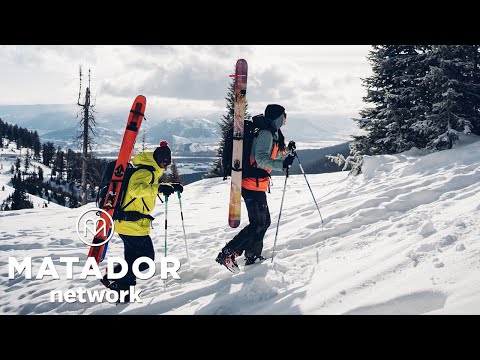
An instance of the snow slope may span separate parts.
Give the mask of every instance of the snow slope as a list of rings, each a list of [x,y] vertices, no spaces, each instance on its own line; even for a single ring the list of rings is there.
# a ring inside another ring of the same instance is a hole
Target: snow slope
[[[50,290],[84,287],[93,290],[104,289],[94,277],[84,280],[78,278],[88,249],[75,235],[75,220],[86,208],[70,209],[62,208],[34,209],[0,213],[0,313],[7,314],[480,314],[480,156],[480,137],[466,135],[455,149],[439,152],[413,150],[397,155],[366,157],[363,176],[348,177],[346,172],[307,176],[319,205],[324,221],[324,229],[303,175],[289,176],[278,236],[275,260],[243,268],[243,257],[238,258],[242,271],[235,276],[213,261],[218,252],[246,223],[246,211],[244,206],[241,227],[233,230],[227,224],[229,182],[219,178],[202,180],[186,186],[182,200],[191,266],[187,265],[178,201],[175,197],[168,202],[168,253],[181,261],[180,280],[169,279],[165,290],[163,281],[157,275],[150,279],[137,281],[143,302],[117,306],[107,303],[68,303],[50,302]],[[20,259],[30,255],[37,267],[44,256],[52,256],[62,279],[25,280],[24,274],[8,280],[7,260],[9,255]],[[265,236],[264,256],[271,256],[284,182],[284,176],[273,176],[272,193],[267,196],[273,222]],[[164,205],[158,202],[153,214],[156,218],[152,232],[157,262],[164,254]],[[83,262],[74,267],[74,280],[65,280],[64,264],[58,262],[59,256],[78,256]],[[114,236],[107,256],[123,256],[123,246],[119,238]]]
[[[25,147],[17,151],[15,142],[11,142],[9,148],[0,148],[0,205],[8,196],[12,195],[15,189],[7,183],[9,183],[13,175],[11,172],[11,166],[15,164],[16,159],[20,157],[21,163],[20,170],[25,172],[25,167],[24,163],[27,150]],[[41,208],[41,210],[46,203],[48,207],[63,208],[63,207],[51,201],[48,205],[46,200],[38,196],[28,194],[28,198],[33,204],[35,208]],[[49,178],[52,170],[38,161],[32,160],[29,172],[30,174],[32,172],[32,168],[35,167],[35,171],[38,172],[38,168],[42,168],[45,178]]]

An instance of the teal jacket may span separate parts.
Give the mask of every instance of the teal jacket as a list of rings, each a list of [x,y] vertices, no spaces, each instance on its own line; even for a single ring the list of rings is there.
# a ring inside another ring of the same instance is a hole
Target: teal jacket
[[[251,151],[251,155],[256,162],[258,167],[264,169],[266,168],[278,171],[283,171],[283,163],[284,157],[277,155],[275,159],[271,159],[271,155],[274,145],[274,141],[278,143],[278,131],[272,135],[271,131],[267,130],[260,130],[257,137],[253,139],[252,147]]]

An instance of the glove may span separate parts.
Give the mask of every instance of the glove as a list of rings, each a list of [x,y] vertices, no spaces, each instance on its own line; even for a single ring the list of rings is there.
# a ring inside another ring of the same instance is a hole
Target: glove
[[[290,165],[291,166],[295,157],[296,156],[290,155],[289,155],[284,159],[283,164],[283,169],[287,169]]]
[[[166,196],[169,196],[175,192],[174,188],[172,185],[165,183],[163,183],[159,185],[158,192],[159,192]]]
[[[181,193],[183,192],[183,185],[179,183],[171,183],[172,187],[173,185],[174,191]]]
[[[293,140],[289,142],[287,148],[289,151],[290,152],[294,151],[296,150],[296,146],[295,141],[294,142]]]

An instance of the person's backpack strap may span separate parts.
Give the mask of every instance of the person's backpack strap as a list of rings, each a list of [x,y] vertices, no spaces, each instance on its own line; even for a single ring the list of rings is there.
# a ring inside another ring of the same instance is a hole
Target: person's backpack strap
[[[142,212],[134,211],[121,211],[115,216],[115,220],[126,221],[137,221],[145,218],[151,220],[152,222],[155,218],[150,215],[141,213]]]
[[[224,144],[222,152],[222,164],[223,176],[223,180],[226,180],[228,176],[231,176],[232,159],[233,147],[233,125],[228,128],[224,141]]]
[[[267,178],[267,177],[271,178],[271,174],[262,168],[258,168],[258,165],[256,161],[252,155],[252,157],[254,162],[248,166],[245,170],[243,176],[244,178],[248,177],[251,178],[255,178],[256,186],[259,187],[259,179]],[[256,126],[253,134],[254,138],[258,138],[260,130],[268,130],[272,133],[272,129],[267,127],[267,125],[262,115],[257,115],[255,121]],[[272,135],[273,137],[273,132]]]
[[[150,219],[152,222],[154,219],[151,215],[147,215],[137,211],[126,211],[124,210],[138,198],[134,197],[125,205],[116,211],[115,215],[115,219],[126,221],[136,221],[140,219],[145,218]],[[148,165],[140,165],[134,169],[137,171],[141,169],[145,169],[150,171],[152,176],[151,180],[149,184],[153,184],[155,180],[155,167]],[[148,212],[150,212],[149,208],[146,205],[144,200],[142,197],[142,201]],[[126,184],[125,192],[128,187],[128,184]]]
[[[155,179],[154,180],[154,176],[155,168],[153,166],[149,165],[138,165],[140,166],[136,167],[136,171],[141,169],[145,169],[150,171],[152,176],[152,178],[150,182],[150,184],[153,184]]]

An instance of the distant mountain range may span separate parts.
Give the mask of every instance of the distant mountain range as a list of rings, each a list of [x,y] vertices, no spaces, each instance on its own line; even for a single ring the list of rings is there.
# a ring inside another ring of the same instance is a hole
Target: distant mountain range
[[[157,119],[144,121],[137,142],[137,146],[141,143],[144,136],[147,149],[152,149],[163,139],[169,141],[174,153],[181,156],[195,155],[210,156],[215,156],[217,147],[221,137],[221,132],[218,122],[222,117],[217,114],[200,118],[189,118]],[[78,106],[61,104],[52,104],[48,105],[0,105],[0,118],[9,123],[15,124],[33,130],[38,130],[42,142],[51,141],[56,145],[65,148],[77,148],[73,140],[78,134]],[[284,130],[285,139],[312,143],[332,140],[342,142],[348,140],[348,135],[345,131],[351,121],[340,116],[320,117],[316,119],[303,119],[289,118]],[[97,113],[96,118],[97,123],[95,140],[97,144],[94,151],[105,156],[117,153],[125,128],[126,117],[109,113],[105,114]]]
[[[140,133],[137,139],[137,146],[142,143],[143,137],[145,137],[145,144],[147,148],[152,150],[159,144],[161,140],[168,140],[173,152],[177,155],[201,154],[205,156],[214,155],[220,136],[220,129],[217,124],[212,124],[209,120],[199,119],[191,119],[187,121],[183,119],[168,119],[152,126],[147,122],[142,123]],[[113,126],[109,128],[101,125],[96,126],[94,140],[96,144],[94,152],[98,154],[108,155],[111,153],[117,153],[122,140],[125,128],[124,123],[123,126],[112,130]],[[77,147],[73,140],[79,133],[78,127],[67,127],[62,129],[43,133],[40,137],[43,142],[50,141],[61,147],[70,148],[75,148]]]
[[[147,149],[153,149],[161,140],[166,139],[170,144],[174,152],[178,155],[201,154],[207,156],[214,156],[221,136],[220,129],[215,120],[194,118],[188,119],[182,118],[151,121],[152,120],[143,121],[137,143],[141,143],[144,136]],[[0,105],[0,118],[9,123],[16,124],[31,130],[37,130],[43,143],[49,141],[63,148],[77,148],[74,139],[79,135],[78,118],[77,119],[78,107],[67,105]],[[120,116],[112,114],[96,115],[97,126],[95,128],[96,135],[93,140],[96,142],[95,153],[109,155],[117,152],[122,140],[126,122],[126,116],[120,121]]]

